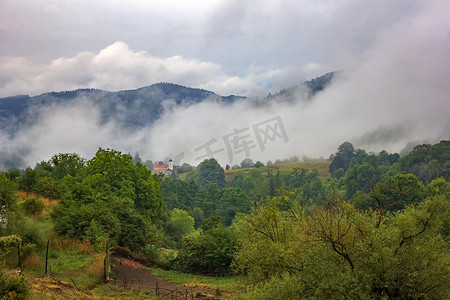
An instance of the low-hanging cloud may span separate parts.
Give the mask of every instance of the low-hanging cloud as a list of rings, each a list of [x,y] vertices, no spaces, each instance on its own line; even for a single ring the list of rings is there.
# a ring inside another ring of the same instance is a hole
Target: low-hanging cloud
[[[19,94],[38,94],[51,91],[74,90],[80,88],[94,88],[113,91],[133,89],[158,82],[171,82],[211,90],[222,95],[235,94],[258,94],[265,93],[267,82],[280,83],[296,72],[318,74],[325,69],[322,65],[308,63],[289,66],[279,69],[270,70],[254,67],[250,68],[245,76],[227,75],[220,64],[185,58],[181,56],[163,57],[153,56],[145,51],[133,51],[126,43],[118,41],[103,49],[99,53],[85,52],[80,53],[73,57],[62,57],[54,60],[48,64],[36,64],[24,58],[16,57],[0,57],[0,62],[3,66],[0,78],[0,96],[9,96]]]
[[[160,157],[167,153],[174,153],[183,150],[191,160],[196,156],[194,149],[214,138],[219,141],[213,146],[217,149],[224,147],[223,137],[237,129],[248,128],[251,135],[251,126],[277,116],[281,117],[289,138],[289,143],[279,138],[263,151],[257,147],[252,149],[252,158],[266,161],[270,159],[289,157],[293,155],[314,157],[327,156],[335,150],[339,144],[347,140],[370,151],[378,151],[385,150],[398,152],[410,141],[426,141],[431,143],[450,138],[450,120],[448,116],[450,110],[448,77],[450,79],[450,67],[448,57],[450,50],[450,22],[447,17],[450,12],[450,5],[444,6],[432,6],[422,15],[399,24],[381,33],[376,45],[365,60],[355,62],[337,75],[330,86],[324,91],[316,95],[312,101],[302,101],[303,94],[299,94],[295,103],[277,101],[261,106],[252,105],[249,101],[226,105],[202,103],[193,107],[179,108],[169,113],[154,126],[159,135],[154,135],[151,144]],[[245,157],[242,153],[233,157],[234,161],[230,161],[226,152],[217,155],[223,163],[237,164]]]

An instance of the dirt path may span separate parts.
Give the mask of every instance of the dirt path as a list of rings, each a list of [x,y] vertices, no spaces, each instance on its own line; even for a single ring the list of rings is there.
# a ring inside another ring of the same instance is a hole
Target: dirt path
[[[130,259],[124,258],[117,258],[117,257],[112,260],[112,269],[116,275],[116,280],[112,282],[124,288],[151,292],[153,294],[169,298],[178,299],[220,299],[212,295],[211,292],[203,288],[178,285],[173,283],[170,283],[153,275],[150,270],[140,263]]]

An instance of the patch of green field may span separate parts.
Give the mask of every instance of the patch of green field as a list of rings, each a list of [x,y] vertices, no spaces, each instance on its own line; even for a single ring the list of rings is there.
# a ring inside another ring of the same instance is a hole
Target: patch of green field
[[[50,249],[49,252],[47,271],[57,278],[59,278],[70,283],[73,279],[77,285],[89,288],[92,288],[102,282],[103,262],[103,255],[99,253],[82,254],[72,250],[56,250]],[[33,274],[43,274],[45,271],[45,251],[39,251],[39,261],[33,269],[27,270]]]
[[[280,170],[280,172],[290,172],[294,170],[294,168],[296,168],[315,169],[319,171],[320,176],[327,177],[329,176],[329,166],[330,162],[328,161],[304,161],[300,162],[291,162],[276,164],[266,167],[268,166],[264,167],[270,169]]]
[[[179,173],[181,174],[177,174],[178,178],[182,180],[186,180],[185,179],[188,173]]]
[[[325,178],[330,176],[328,171],[330,162],[328,161],[303,161],[299,162],[291,162],[275,164],[258,168],[258,170],[263,172],[264,175],[268,175],[270,171],[273,175],[278,171],[283,173],[292,172],[295,168],[316,169],[319,173],[320,177]],[[241,173],[245,176],[249,174],[250,171],[257,168],[244,168],[246,169],[241,169],[225,170],[225,178],[226,182],[231,182],[234,177],[237,173]]]
[[[149,268],[155,276],[159,277],[169,282],[192,287],[206,287],[212,289],[220,289],[221,291],[230,293],[237,292],[244,290],[246,286],[246,283],[244,278],[237,276],[213,277],[215,276],[196,275],[187,273],[183,273],[178,271],[172,271],[164,270],[157,268]]]
[[[270,166],[264,166],[257,169],[264,173],[263,174],[267,176],[270,171],[273,175],[278,171],[285,173],[292,172],[296,168],[314,169],[318,170],[320,177],[325,178],[330,177],[329,170],[330,161],[300,161],[298,162],[290,162],[274,164]],[[225,170],[225,181],[229,183],[234,177],[237,173],[241,173],[245,176],[249,174],[250,170],[256,169],[257,168],[245,168],[243,169],[237,169]],[[181,173],[183,174],[178,174],[178,178],[184,181],[188,173]]]

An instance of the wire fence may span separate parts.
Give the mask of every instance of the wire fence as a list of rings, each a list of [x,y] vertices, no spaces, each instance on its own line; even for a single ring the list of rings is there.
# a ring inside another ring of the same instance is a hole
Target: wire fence
[[[155,295],[169,299],[185,300],[196,299],[215,300],[219,300],[219,298],[211,297],[200,293],[196,291],[191,288],[183,288],[169,289],[162,287],[160,287],[158,281],[154,283],[138,280],[124,278],[119,280],[110,280],[109,282],[122,288],[126,289],[149,292]]]

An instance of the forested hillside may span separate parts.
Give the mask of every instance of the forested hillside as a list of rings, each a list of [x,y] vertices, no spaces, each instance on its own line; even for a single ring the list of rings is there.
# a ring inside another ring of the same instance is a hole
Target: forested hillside
[[[47,235],[51,231],[54,239],[70,239],[88,247],[101,258],[106,249],[118,246],[128,249],[143,260],[168,269],[190,273],[220,276],[239,276],[246,279],[247,289],[238,296],[243,299],[283,299],[304,298],[327,299],[447,299],[450,291],[449,221],[450,217],[450,141],[443,141],[434,145],[418,145],[406,156],[385,152],[370,154],[362,149],[355,149],[349,141],[341,144],[329,162],[283,162],[265,164],[247,159],[233,169],[224,170],[214,158],[205,160],[197,166],[177,166],[174,176],[157,175],[130,155],[111,149],[99,149],[94,157],[87,159],[73,153],[59,153],[32,168],[9,170],[0,174],[0,282],[5,287],[0,292],[0,298],[13,292],[26,295],[28,288],[26,282],[9,274],[7,270],[16,265],[18,259],[27,277],[36,275],[31,258],[43,255]],[[36,218],[48,204],[52,202],[51,211],[47,217]],[[320,170],[309,168],[316,165]]]
[[[92,89],[82,89],[71,91],[53,92],[31,97],[27,95],[3,98],[0,98],[0,130],[7,130],[12,134],[18,129],[16,125],[29,126],[39,117],[35,114],[43,108],[61,104],[65,105],[77,100],[84,99],[89,99],[93,105],[99,108],[101,112],[102,121],[106,122],[113,119],[121,124],[124,128],[133,127],[142,127],[153,123],[159,118],[164,109],[164,102],[173,101],[176,105],[197,103],[207,100],[232,102],[243,97],[232,96],[222,97],[212,92],[200,89],[191,88],[169,83],[160,83],[134,90],[114,92]]]

